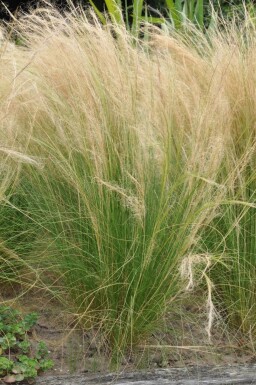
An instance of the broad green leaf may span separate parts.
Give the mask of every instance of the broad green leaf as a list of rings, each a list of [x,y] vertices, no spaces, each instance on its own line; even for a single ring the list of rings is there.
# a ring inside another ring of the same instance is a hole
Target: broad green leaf
[[[203,0],[197,0],[197,2],[195,12],[195,20],[199,27],[202,28],[203,28],[204,24],[204,13]]]
[[[20,374],[22,372],[21,367],[20,365],[15,365],[12,369],[12,373],[15,374]]]
[[[132,29],[132,33],[135,35],[137,35],[139,30],[141,17],[143,8],[143,1],[145,0],[134,0],[133,3],[133,18]]]
[[[169,12],[169,16],[171,19],[175,28],[178,29],[180,28],[182,19],[181,12],[181,1],[179,0],[174,3],[174,0],[166,0],[166,5]]]
[[[195,11],[196,0],[190,0],[185,2],[187,5],[187,14],[185,15],[190,21],[194,21]]]
[[[98,8],[96,6],[92,0],[89,0],[89,1],[93,8],[100,21],[101,21],[104,26],[106,23],[107,22],[105,17],[102,12],[100,12]]]
[[[119,24],[123,24],[122,10],[121,1],[119,0],[105,0],[105,3],[111,19],[112,21],[113,22]]]
[[[156,24],[164,24],[166,22],[164,18],[153,17],[149,16],[145,17],[142,16],[140,19],[140,20],[145,21],[149,23]]]

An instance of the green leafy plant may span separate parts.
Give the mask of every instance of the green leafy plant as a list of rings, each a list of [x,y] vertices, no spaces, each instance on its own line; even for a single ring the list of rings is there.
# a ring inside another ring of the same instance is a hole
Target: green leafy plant
[[[166,0],[166,6],[168,10],[168,15],[175,29],[179,29],[183,26],[189,21],[189,22],[193,23],[203,29],[204,23],[204,0]]]
[[[141,21],[148,19],[142,16],[143,6],[144,0],[134,0],[132,6],[126,7],[123,11],[122,5],[120,0],[105,0],[105,2],[108,14],[111,20],[114,24],[126,26],[127,30],[129,30],[133,35],[137,36],[139,32],[140,28]],[[105,25],[107,24],[107,18],[96,6],[93,0],[89,0],[89,1],[102,24]],[[132,21],[131,26],[129,23],[129,14],[131,15]],[[124,13],[126,17],[126,23],[124,20]]]
[[[10,383],[19,382],[25,380],[32,380],[37,376],[40,371],[44,371],[50,369],[53,365],[53,361],[48,358],[49,354],[46,344],[42,341],[38,343],[36,347],[33,347],[28,334],[36,323],[38,317],[36,313],[32,313],[28,314],[23,317],[19,311],[9,307],[4,306],[0,306],[0,379],[6,383]]]
[[[166,19],[169,19],[173,27],[178,30],[188,22],[192,23],[201,28],[204,28],[204,0],[165,0],[165,12],[166,18],[161,15],[160,9],[153,10],[161,16],[159,17],[153,17],[148,15],[147,8],[144,3],[144,0],[134,0],[131,6],[122,9],[122,4],[120,0],[105,0],[106,8],[112,22],[120,25],[124,25],[123,12],[126,16],[126,28],[131,31],[133,35],[138,36],[142,22],[149,22],[153,24],[162,24],[166,23]],[[96,6],[93,0],[89,0],[89,1],[100,20],[104,24],[108,23],[106,17]],[[131,15],[132,22],[130,26],[129,21],[128,23],[129,18],[128,14]]]

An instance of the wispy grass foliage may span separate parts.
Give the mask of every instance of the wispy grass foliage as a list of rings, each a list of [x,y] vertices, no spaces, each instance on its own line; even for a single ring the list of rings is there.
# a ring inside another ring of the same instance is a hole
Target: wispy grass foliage
[[[253,20],[247,17],[246,23],[238,30],[231,27],[226,40],[221,40],[220,47],[225,63],[222,68],[222,88],[225,92],[229,105],[229,112],[230,121],[227,127],[228,141],[226,145],[226,154],[220,178],[227,180],[225,184],[227,201],[220,206],[218,214],[212,223],[211,228],[204,237],[205,246],[209,249],[218,251],[221,256],[220,261],[212,271],[212,278],[215,283],[217,293],[221,303],[220,309],[222,313],[233,327],[249,335],[251,341],[255,340],[255,292],[255,282],[256,278],[255,271],[255,253],[256,240],[255,215],[256,211],[255,198],[256,179],[255,163],[255,93],[253,86],[255,79],[255,45]]]
[[[192,40],[185,36],[169,36],[156,29],[152,31],[148,42],[134,41],[134,37],[122,26],[109,24],[102,26],[92,14],[88,22],[86,14],[61,16],[53,10],[40,10],[25,16],[15,26],[17,34],[22,34],[23,47],[15,47],[12,58],[14,71],[8,78],[10,97],[5,96],[6,116],[1,129],[11,133],[6,144],[10,169],[15,171],[11,180],[15,181],[9,195],[5,196],[1,209],[7,208],[8,213],[2,218],[21,217],[21,236],[28,230],[30,240],[21,239],[17,252],[51,289],[79,318],[85,327],[100,330],[108,347],[116,354],[132,348],[157,326],[163,314],[187,284],[180,279],[179,268],[185,256],[200,255],[200,262],[205,257],[204,269],[211,257],[215,262],[210,273],[219,297],[232,317],[239,308],[230,306],[234,297],[246,292],[248,281],[244,279],[250,266],[250,282],[253,282],[254,222],[254,168],[252,163],[254,147],[254,37],[246,47],[234,30],[206,37],[195,28]],[[7,223],[0,228],[5,244],[10,243],[12,229]],[[247,306],[242,295],[240,301]],[[237,238],[237,228],[242,229]]]

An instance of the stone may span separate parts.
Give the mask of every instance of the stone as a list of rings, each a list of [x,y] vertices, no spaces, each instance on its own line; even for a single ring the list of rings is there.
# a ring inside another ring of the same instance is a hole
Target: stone
[[[249,364],[251,365],[235,366],[220,366],[214,367],[206,366],[202,367],[198,366],[168,369],[158,369],[151,371],[143,371],[124,373],[111,373],[104,375],[82,375],[56,376],[39,378],[36,380],[36,384],[41,385],[228,385],[237,385],[241,384],[246,385],[251,385],[256,384],[256,365]]]

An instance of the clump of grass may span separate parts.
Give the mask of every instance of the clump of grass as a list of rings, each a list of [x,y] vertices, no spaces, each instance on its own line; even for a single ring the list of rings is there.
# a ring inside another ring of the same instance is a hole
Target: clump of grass
[[[8,82],[16,81],[10,104],[4,98],[9,118],[2,125],[16,136],[10,136],[8,163],[15,162],[19,172],[14,178],[16,185],[1,207],[9,210],[5,217],[22,218],[18,234],[29,233],[29,251],[22,241],[18,253],[33,272],[37,271],[40,278],[75,313],[86,328],[94,328],[100,331],[108,348],[118,360],[126,348],[130,350],[158,325],[162,315],[186,286],[180,278],[179,268],[185,256],[199,255],[204,274],[210,258],[218,261],[211,269],[211,277],[222,304],[233,317],[240,307],[232,307],[233,296],[241,295],[241,303],[248,306],[242,293],[247,291],[247,269],[253,265],[254,240],[253,202],[254,170],[252,161],[254,148],[253,130],[254,118],[253,89],[248,76],[255,73],[252,62],[255,48],[248,35],[245,45],[234,31],[218,33],[206,37],[195,28],[192,40],[186,36],[168,36],[156,30],[151,32],[149,43],[134,39],[122,26],[107,24],[103,27],[92,14],[90,23],[84,13],[62,16],[51,9],[39,9],[31,15],[24,15],[15,28],[15,33],[22,36],[24,47],[16,47],[13,54],[18,68]],[[246,238],[248,221],[250,217],[250,252]],[[8,228],[1,227],[7,243],[11,238]],[[237,223],[244,229],[237,238]],[[222,276],[220,272],[231,270],[232,274]],[[237,263],[236,254],[244,261]]]
[[[206,111],[202,114],[202,102],[207,90],[204,84],[197,85],[197,75],[207,64],[197,53],[174,39],[155,34],[155,39],[159,39],[157,55],[149,46],[131,44],[133,38],[122,27],[114,26],[101,27],[95,18],[94,26],[84,16],[65,18],[45,10],[21,19],[19,27],[27,47],[27,55],[33,58],[23,70],[22,74],[28,81],[21,97],[23,109],[16,106],[20,132],[19,141],[24,147],[24,151],[43,161],[44,167],[40,170],[31,164],[23,165],[19,189],[27,199],[26,210],[19,208],[35,225],[36,243],[43,245],[46,251],[40,261],[30,252],[29,260],[34,266],[38,264],[52,272],[68,306],[76,313],[87,328],[99,328],[103,334],[107,345],[117,356],[126,348],[130,349],[152,330],[182,287],[179,277],[179,266],[182,259],[195,244],[198,231],[214,214],[215,204],[211,202],[215,195],[222,194],[222,188],[214,182],[222,157],[223,140],[221,130],[218,134],[218,148],[216,152],[211,151],[215,141],[214,120],[206,127]],[[23,135],[27,129],[30,139],[25,148]],[[214,100],[216,107],[221,104]],[[196,73],[191,72],[191,64]],[[193,94],[188,90],[193,87]],[[165,48],[166,39],[169,46]]]

